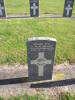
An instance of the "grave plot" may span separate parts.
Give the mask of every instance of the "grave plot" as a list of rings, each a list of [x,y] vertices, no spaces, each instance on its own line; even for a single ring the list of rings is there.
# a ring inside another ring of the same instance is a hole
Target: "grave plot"
[[[6,8],[7,16],[29,16],[30,15],[29,6],[29,0],[5,0],[5,4]]]
[[[64,12],[63,16],[66,17],[71,17],[72,15],[73,6],[74,4],[74,0],[65,0],[64,11]]]
[[[39,0],[30,0],[30,16],[33,17],[38,17],[39,15]]]
[[[29,80],[37,81],[41,80],[45,80],[52,79],[53,68],[54,60],[55,51],[56,45],[56,39],[48,38],[40,37],[34,38],[36,37],[28,39],[27,44],[28,51],[27,49],[28,53],[28,70],[29,74],[28,72],[29,78]]]
[[[45,2],[43,2],[43,0],[40,1],[40,3],[39,2],[40,16],[44,16],[45,15],[45,16],[63,16],[66,17],[65,15],[65,13],[70,13],[71,16],[67,16],[67,17],[71,17],[72,15],[73,14],[73,17],[75,12],[75,5],[74,5],[74,0],[71,0],[70,4],[71,4],[71,8],[70,7],[65,8],[67,6],[66,3],[67,3],[67,1],[70,1],[70,0],[62,0],[62,1],[58,0],[56,1],[56,0],[50,0]],[[56,3],[57,2],[57,3]],[[68,2],[69,3],[69,2]],[[67,11],[66,11],[67,10]],[[72,13],[73,12],[73,13]]]
[[[51,15],[58,15],[62,16],[63,15],[64,5],[64,1],[66,0],[60,0],[62,1],[58,0],[47,0],[46,2],[42,0],[40,2],[40,15],[46,15],[44,16]]]
[[[42,1],[36,0],[26,0],[28,1],[21,0],[23,1],[18,0],[14,1],[16,0],[11,1],[13,0],[6,0],[5,3],[6,8],[7,16],[21,16],[19,17],[24,16],[25,18],[25,16],[29,17],[29,16],[33,17],[37,17],[41,16],[48,17],[48,16],[51,17],[55,16],[58,17],[56,16],[60,17],[64,17],[62,16],[67,17],[71,17],[72,15],[72,9],[73,11],[73,16],[74,14],[75,10],[74,12],[75,7],[73,6],[74,4],[74,0],[70,0],[73,2],[68,2],[69,4],[68,6],[67,1],[70,1],[68,0],[61,0],[63,1],[57,0],[58,1],[54,0],[46,0],[48,1],[40,0]],[[67,15],[64,14],[68,13],[67,14]],[[70,12],[70,16],[69,14]]]
[[[53,100],[53,98],[57,100],[56,97],[58,97],[59,94],[63,92],[68,92],[72,93],[74,92],[75,94],[75,76],[72,75],[75,75],[75,64],[73,65],[67,64],[69,63],[63,63],[65,64],[61,64],[54,66],[54,70],[53,73],[54,77],[57,77],[52,79],[55,81],[48,81],[50,82],[43,81],[43,83],[33,84],[31,86],[31,82],[25,82],[25,80],[28,75],[27,66],[23,65],[8,65],[0,66],[0,91],[0,96],[7,98],[12,95],[13,96],[24,95],[25,93],[30,95],[34,95],[39,93],[40,95],[44,94],[46,96],[50,99],[51,97],[51,100]],[[63,78],[62,76],[58,75],[58,78],[57,75],[58,74],[61,73],[65,75],[63,76],[67,76]],[[60,77],[60,81],[56,81],[59,80],[59,76]],[[66,79],[65,81],[62,79]],[[3,79],[5,80],[1,81]],[[2,84],[3,82],[3,86]],[[38,86],[38,90],[37,88]],[[72,79],[69,79],[70,78]],[[34,88],[31,88],[32,87]]]

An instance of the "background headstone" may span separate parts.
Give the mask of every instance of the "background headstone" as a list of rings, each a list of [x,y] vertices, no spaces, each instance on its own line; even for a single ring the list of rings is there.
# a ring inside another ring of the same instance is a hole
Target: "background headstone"
[[[74,3],[74,0],[65,0],[64,11],[64,12],[63,16],[66,17],[71,17],[72,15],[72,11]]]
[[[39,15],[39,0],[30,0],[30,16],[33,17],[38,17]]]
[[[0,17],[6,17],[5,8],[4,4],[4,0],[0,0]]]
[[[28,62],[28,72],[29,80],[33,81],[37,81],[44,80],[52,79],[53,68],[54,60],[55,51],[56,45],[56,39],[49,38],[45,38],[41,37],[42,38],[32,38],[28,39],[27,44],[27,48]]]

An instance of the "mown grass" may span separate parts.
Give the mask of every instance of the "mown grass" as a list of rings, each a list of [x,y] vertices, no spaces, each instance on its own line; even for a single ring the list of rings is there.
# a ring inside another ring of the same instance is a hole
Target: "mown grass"
[[[22,96],[18,96],[14,97],[12,95],[9,99],[5,99],[1,97],[0,96],[0,100],[44,100],[44,96],[38,95],[30,96],[26,94]]]
[[[38,95],[30,96],[26,94],[24,96],[20,96],[12,97],[12,95],[9,99],[5,99],[1,97],[0,96],[0,100],[53,100],[52,97],[48,96],[50,97],[43,95]],[[55,100],[75,100],[75,94],[70,93],[72,94],[68,93],[62,93],[59,95],[60,94],[56,94],[59,96],[55,97]]]
[[[29,14],[29,1],[27,0],[5,0],[5,3],[7,15],[25,15]]]
[[[5,0],[5,3],[7,15],[29,15],[29,11],[30,13],[29,8],[30,10],[29,5],[29,0]],[[40,8],[39,6],[40,10],[40,15],[43,14],[56,14],[63,15],[64,5],[65,0],[45,0],[47,1],[43,0],[39,0]],[[75,16],[75,3],[74,5],[73,13]]]
[[[57,42],[56,52],[55,63],[61,63],[68,60],[69,61],[72,63],[75,63],[75,20],[73,19],[34,19],[30,20],[32,19],[26,19],[28,20],[24,19],[23,20],[21,19],[14,19],[10,20],[0,20],[0,64],[4,64],[6,63],[10,64],[14,63],[27,64],[27,51],[26,42],[29,37],[33,37],[37,36],[36,37],[40,36],[47,37],[51,37],[56,38]]]
[[[59,95],[59,100],[75,100],[75,94],[70,93],[72,94],[68,93],[61,93],[60,97]]]

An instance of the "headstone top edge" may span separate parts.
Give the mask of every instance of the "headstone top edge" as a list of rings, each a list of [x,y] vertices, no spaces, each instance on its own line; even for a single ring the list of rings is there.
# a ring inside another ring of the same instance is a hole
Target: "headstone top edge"
[[[56,39],[55,38],[43,37],[31,37],[33,38],[28,38],[28,41],[34,41],[47,40],[56,42]]]

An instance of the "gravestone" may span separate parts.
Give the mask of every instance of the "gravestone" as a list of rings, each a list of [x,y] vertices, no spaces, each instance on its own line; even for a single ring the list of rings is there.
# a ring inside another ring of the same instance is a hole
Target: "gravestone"
[[[52,79],[53,68],[54,60],[55,51],[56,45],[56,39],[48,38],[44,38],[42,37],[38,38],[40,37],[34,38],[36,37],[28,39],[27,44],[27,49],[28,63],[28,72],[29,80],[33,81],[37,81],[44,80]]]
[[[39,0],[30,0],[30,16],[33,17],[38,17],[39,15]]]
[[[63,16],[66,17],[71,17],[72,15],[72,11],[74,3],[74,0],[65,0],[64,11],[64,12]]]
[[[0,0],[0,17],[6,17],[5,11],[4,0]]]

